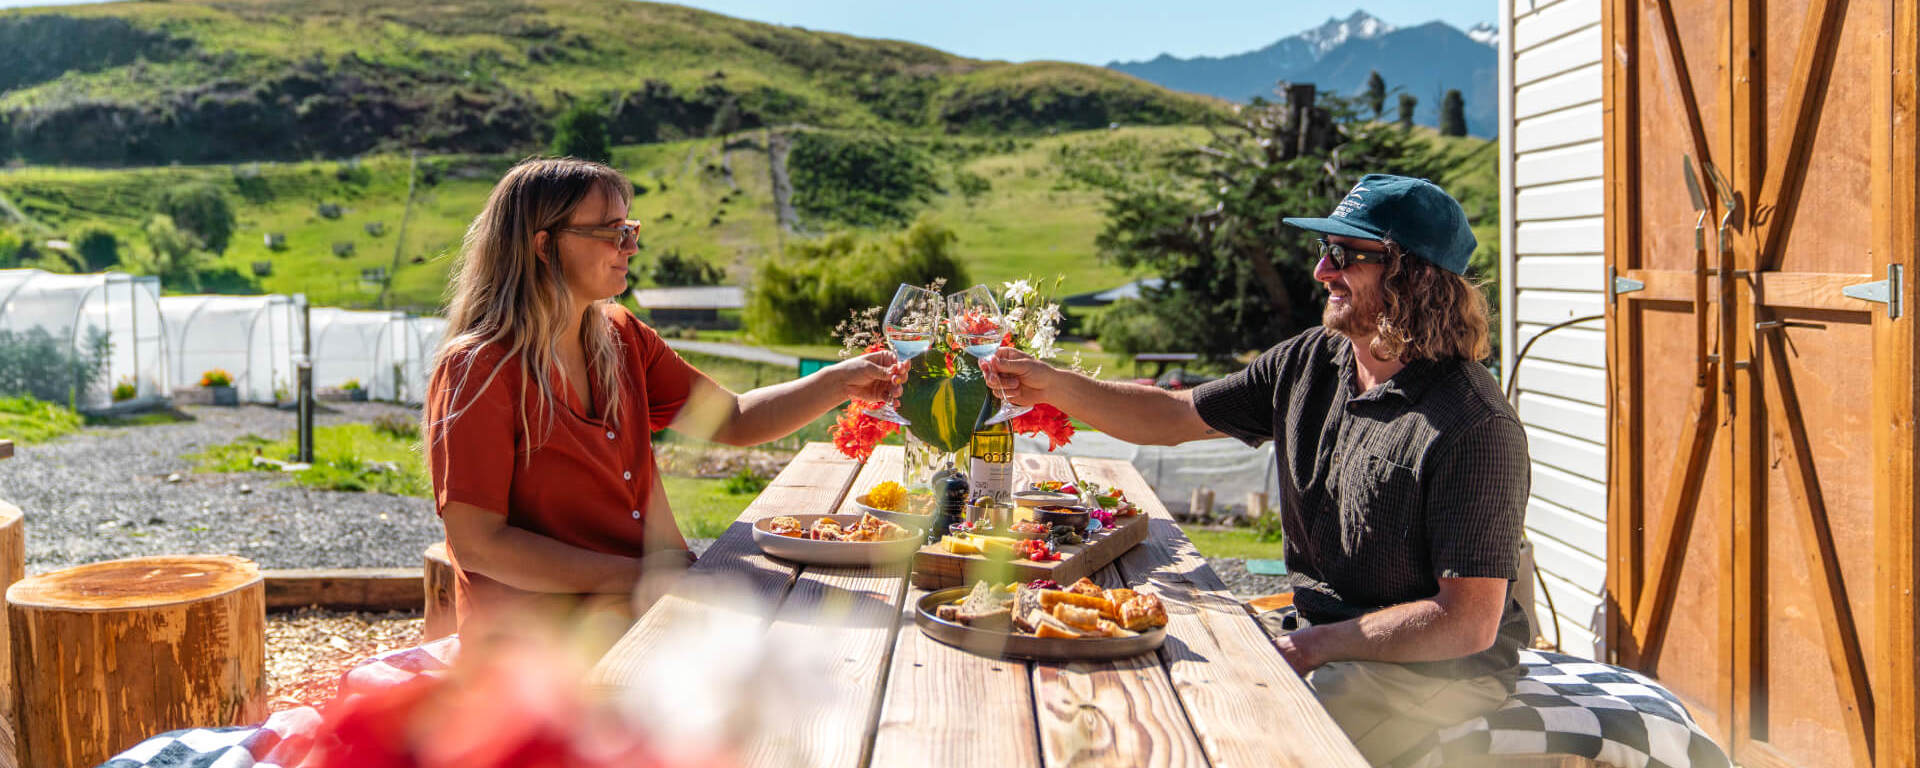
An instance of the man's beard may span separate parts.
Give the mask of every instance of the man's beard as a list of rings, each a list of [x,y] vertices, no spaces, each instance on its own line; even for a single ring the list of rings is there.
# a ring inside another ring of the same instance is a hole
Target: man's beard
[[[1348,289],[1345,303],[1328,300],[1323,311],[1323,325],[1330,330],[1351,337],[1370,336],[1377,330],[1376,321],[1383,308],[1378,300],[1370,294],[1365,296]]]

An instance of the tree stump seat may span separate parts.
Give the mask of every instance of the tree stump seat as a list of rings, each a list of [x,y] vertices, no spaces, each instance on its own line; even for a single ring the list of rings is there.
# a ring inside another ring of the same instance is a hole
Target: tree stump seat
[[[258,722],[265,717],[265,598],[263,577],[253,562],[231,556],[157,556],[94,563],[28,577],[6,590],[14,680],[13,702],[20,764],[29,768],[93,766],[155,734],[182,728],[224,726]]]

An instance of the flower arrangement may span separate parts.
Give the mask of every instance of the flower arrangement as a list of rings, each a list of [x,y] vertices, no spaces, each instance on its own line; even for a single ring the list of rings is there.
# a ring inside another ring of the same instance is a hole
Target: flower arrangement
[[[998,304],[1003,316],[998,322],[992,317],[971,313],[960,320],[968,332],[989,332],[996,324],[1003,333],[1003,346],[1011,346],[1040,360],[1053,360],[1060,354],[1056,344],[1062,314],[1058,303],[1052,300],[1051,291],[1057,290],[1062,280],[1057,277],[1045,294],[1026,279],[1002,283]],[[984,388],[980,371],[947,326],[942,325],[931,348],[912,362],[909,389],[914,380],[945,380]],[[846,456],[864,461],[881,441],[901,427],[866,413],[880,404],[855,400],[841,412],[831,430],[836,448]],[[1008,423],[1014,433],[1037,437],[1046,436],[1049,452],[1069,443],[1075,431],[1070,419],[1056,407],[1043,403]],[[881,306],[856,313],[837,327],[835,333],[844,346],[843,356],[883,350],[888,347],[881,331]],[[915,422],[915,436],[951,450],[951,441],[922,434],[922,424]],[[964,394],[955,395],[963,412],[970,405],[984,401],[984,392],[977,399],[967,400]],[[945,285],[938,280],[927,288],[939,292]],[[971,433],[972,424],[964,424],[966,435]],[[1080,369],[1077,355],[1071,367]]]
[[[199,386],[203,388],[220,387],[231,387],[233,380],[231,374],[223,369],[215,368],[204,372],[199,381]]]

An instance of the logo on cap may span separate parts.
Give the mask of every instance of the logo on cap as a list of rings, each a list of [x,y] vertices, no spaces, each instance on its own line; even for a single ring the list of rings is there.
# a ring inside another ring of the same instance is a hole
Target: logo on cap
[[[1353,211],[1363,206],[1365,201],[1359,197],[1361,193],[1368,191],[1364,186],[1356,185],[1344,199],[1337,206],[1331,217],[1343,218]]]

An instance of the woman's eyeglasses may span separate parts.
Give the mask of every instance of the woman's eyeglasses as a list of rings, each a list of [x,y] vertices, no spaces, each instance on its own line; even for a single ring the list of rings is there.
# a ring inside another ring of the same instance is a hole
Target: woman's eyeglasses
[[[1320,257],[1327,260],[1337,270],[1344,270],[1353,264],[1374,263],[1383,263],[1393,253],[1390,245],[1386,251],[1360,250],[1332,243],[1324,239],[1318,239]]]
[[[605,242],[615,243],[623,247],[630,243],[637,247],[638,243],[637,233],[641,225],[638,220],[625,220],[621,225],[614,227],[555,227],[556,231],[576,234]]]

